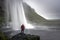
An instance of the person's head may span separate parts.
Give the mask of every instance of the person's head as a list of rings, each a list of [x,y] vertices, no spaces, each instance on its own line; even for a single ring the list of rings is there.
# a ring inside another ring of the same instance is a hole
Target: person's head
[[[21,26],[21,29],[25,29],[25,27],[23,23]]]
[[[20,25],[23,26],[24,26],[24,24]]]

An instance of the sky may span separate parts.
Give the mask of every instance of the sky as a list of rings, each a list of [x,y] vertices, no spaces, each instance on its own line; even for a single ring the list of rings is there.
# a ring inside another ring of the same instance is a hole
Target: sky
[[[34,10],[35,8],[35,10],[38,14],[46,19],[51,20],[60,19],[60,0],[24,0],[24,2],[31,6]]]

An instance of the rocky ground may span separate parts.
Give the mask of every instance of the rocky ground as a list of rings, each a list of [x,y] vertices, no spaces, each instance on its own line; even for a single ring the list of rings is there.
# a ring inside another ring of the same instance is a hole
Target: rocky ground
[[[24,34],[25,33],[20,33],[16,35],[11,38],[10,40],[40,40],[40,37],[36,35]]]

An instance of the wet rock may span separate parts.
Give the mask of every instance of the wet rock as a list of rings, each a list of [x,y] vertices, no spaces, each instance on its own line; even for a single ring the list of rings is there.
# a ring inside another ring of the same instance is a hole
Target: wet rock
[[[27,34],[21,33],[20,33],[16,35],[11,38],[10,40],[40,40],[40,37],[36,35]]]

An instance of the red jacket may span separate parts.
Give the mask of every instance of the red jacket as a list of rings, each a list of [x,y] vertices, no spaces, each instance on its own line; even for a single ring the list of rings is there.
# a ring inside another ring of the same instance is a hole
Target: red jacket
[[[22,23],[21,27],[21,31],[24,31],[25,29],[25,27]]]

